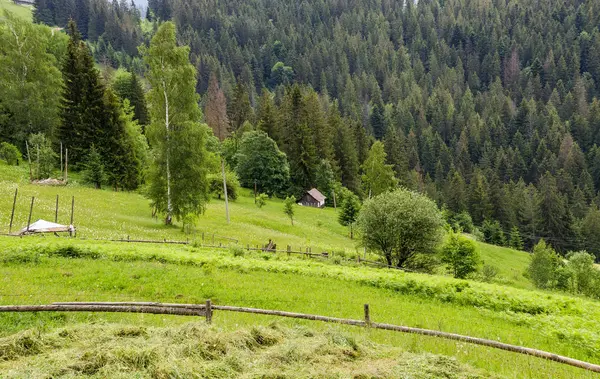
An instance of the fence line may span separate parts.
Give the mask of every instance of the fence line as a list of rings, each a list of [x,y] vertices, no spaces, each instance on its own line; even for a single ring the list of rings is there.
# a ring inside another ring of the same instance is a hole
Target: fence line
[[[436,337],[479,345],[541,358],[595,372],[600,372],[600,365],[594,364],[536,349],[508,344],[497,341],[438,331],[426,329],[372,322],[368,303],[364,305],[364,320],[348,319],[301,313],[234,306],[214,305],[208,299],[205,304],[183,304],[148,302],[64,302],[47,305],[16,305],[0,306],[0,312],[36,312],[43,311],[58,312],[62,311],[77,312],[109,312],[144,313],[195,316],[204,316],[207,322],[211,323],[214,310],[249,313],[327,322],[356,326]]]

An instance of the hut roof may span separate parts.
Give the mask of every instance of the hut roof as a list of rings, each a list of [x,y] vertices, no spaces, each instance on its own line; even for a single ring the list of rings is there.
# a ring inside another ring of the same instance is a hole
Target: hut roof
[[[307,193],[319,202],[321,202],[325,201],[326,197],[319,191],[315,188],[310,189],[312,190],[307,191]]]

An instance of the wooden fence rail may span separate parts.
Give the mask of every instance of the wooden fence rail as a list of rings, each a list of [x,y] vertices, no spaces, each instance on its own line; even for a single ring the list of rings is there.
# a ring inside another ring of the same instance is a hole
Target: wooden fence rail
[[[143,313],[193,316],[204,316],[209,324],[212,320],[214,310],[249,313],[327,322],[385,330],[429,336],[470,343],[536,357],[600,373],[600,365],[590,363],[540,350],[504,343],[497,341],[426,329],[372,322],[368,304],[364,304],[364,320],[348,319],[309,314],[234,306],[214,305],[208,299],[205,304],[183,304],[148,302],[63,302],[46,305],[14,305],[0,306],[0,312],[110,312]]]

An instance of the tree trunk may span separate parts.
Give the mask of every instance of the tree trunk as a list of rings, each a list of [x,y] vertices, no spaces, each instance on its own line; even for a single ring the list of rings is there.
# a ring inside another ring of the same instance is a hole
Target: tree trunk
[[[385,257],[387,261],[388,266],[392,266],[392,260],[391,253],[387,253],[386,252]]]
[[[166,85],[163,80],[163,92],[165,100],[165,115],[166,137],[167,142],[166,157],[166,163],[167,185],[167,214],[165,220],[166,225],[172,225],[172,211],[171,190],[171,186],[170,182],[171,176],[170,169],[169,152],[170,148],[169,141],[170,123],[169,116],[169,102],[167,93],[166,89]]]
[[[350,227],[350,238],[353,239],[353,225],[351,222]]]
[[[225,203],[225,207],[227,224],[231,223],[230,222],[230,219],[228,205],[228,199],[227,186],[226,179],[225,166],[224,159],[225,158],[221,157],[221,165],[223,181],[224,193]]]

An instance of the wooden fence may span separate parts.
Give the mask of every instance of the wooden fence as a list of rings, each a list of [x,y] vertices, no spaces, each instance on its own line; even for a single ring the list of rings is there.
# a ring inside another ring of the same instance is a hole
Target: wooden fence
[[[12,305],[0,306],[0,312],[114,312],[160,314],[191,316],[201,316],[206,318],[207,323],[211,323],[214,311],[240,312],[327,322],[385,330],[429,336],[470,343],[541,358],[591,371],[600,373],[600,365],[590,363],[540,350],[504,343],[497,341],[426,329],[372,322],[370,315],[370,309],[368,304],[364,304],[364,319],[360,320],[339,318],[317,315],[234,306],[214,305],[208,299],[205,304],[188,304],[145,302],[63,302],[46,305]]]

